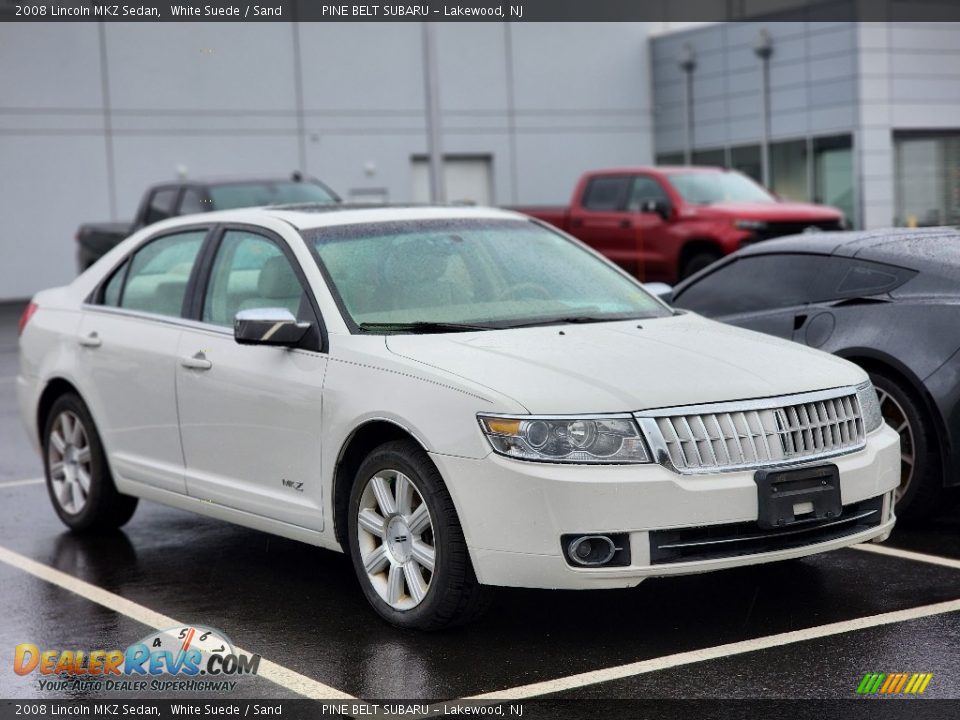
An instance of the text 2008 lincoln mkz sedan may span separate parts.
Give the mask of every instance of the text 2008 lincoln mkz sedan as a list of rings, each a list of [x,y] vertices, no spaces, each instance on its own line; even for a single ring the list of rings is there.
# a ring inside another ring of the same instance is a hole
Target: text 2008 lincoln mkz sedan
[[[18,390],[24,418],[44,457],[50,498],[62,521],[77,530],[123,524],[141,497],[350,554],[365,595],[379,614],[400,627],[434,628],[467,620],[483,610],[486,585],[586,589],[633,586],[643,579],[795,557],[887,537],[894,523],[890,497],[900,478],[899,436],[882,422],[875,392],[861,368],[829,355],[669,309],[608,261],[558,231],[511,212],[462,208],[337,209],[288,206],[180,218],[152,226],[126,240],[70,285],[38,294],[22,317]]]

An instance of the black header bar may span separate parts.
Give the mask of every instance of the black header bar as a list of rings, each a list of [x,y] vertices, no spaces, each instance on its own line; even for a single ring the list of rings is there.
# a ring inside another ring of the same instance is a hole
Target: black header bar
[[[137,0],[115,4],[85,0],[0,0],[0,21],[55,22],[182,22],[186,21],[281,22],[590,22],[652,21],[669,22],[713,21],[760,19],[767,22],[802,21],[846,21],[925,22],[960,21],[960,0],[504,0],[416,1],[405,4],[399,2],[324,0],[189,0],[174,1]]]

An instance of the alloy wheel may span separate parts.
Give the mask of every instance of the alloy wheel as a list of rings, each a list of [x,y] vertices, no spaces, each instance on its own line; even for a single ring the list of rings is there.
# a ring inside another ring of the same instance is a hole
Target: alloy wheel
[[[369,581],[382,600],[395,610],[408,611],[420,604],[428,593],[434,572],[436,553],[434,542],[433,519],[421,493],[412,480],[400,471],[388,469],[378,472],[368,480],[359,500],[357,531],[360,555]]]
[[[895,501],[899,502],[906,493],[913,479],[916,460],[913,430],[901,405],[891,394],[878,387],[877,391],[882,415],[886,423],[890,425],[901,437],[901,482],[895,492]]]
[[[65,410],[58,415],[51,428],[48,446],[48,470],[54,498],[65,512],[74,515],[79,514],[87,504],[91,487],[91,448],[87,431],[79,417],[73,411]]]

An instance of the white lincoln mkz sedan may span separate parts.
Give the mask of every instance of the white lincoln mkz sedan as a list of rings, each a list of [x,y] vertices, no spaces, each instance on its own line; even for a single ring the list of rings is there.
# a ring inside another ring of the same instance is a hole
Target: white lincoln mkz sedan
[[[74,530],[121,526],[141,497],[350,554],[366,597],[381,616],[400,627],[435,628],[469,620],[485,608],[486,586],[586,589],[634,586],[646,577],[690,573],[801,556],[888,537],[894,523],[892,497],[900,472],[899,435],[883,423],[874,390],[862,369],[830,355],[670,309],[607,260],[556,230],[515,213],[479,208],[348,208],[289,206],[188,216],[150,226],[122,243],[70,285],[37,294],[21,318],[19,399],[25,423],[44,459],[50,498],[59,517]]]

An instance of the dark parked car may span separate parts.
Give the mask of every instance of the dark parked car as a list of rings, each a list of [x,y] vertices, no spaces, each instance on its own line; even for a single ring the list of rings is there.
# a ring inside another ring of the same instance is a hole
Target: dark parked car
[[[901,434],[902,480],[897,493],[897,512],[904,519],[919,519],[940,508],[947,494],[955,495],[960,484],[960,231],[944,228],[808,234],[770,241],[738,251],[678,285],[669,298],[674,305],[724,322],[789,339],[836,354],[857,363],[869,372],[881,398],[884,419]]]
[[[295,172],[288,178],[191,180],[155,184],[144,193],[135,218],[132,222],[110,223],[89,223],[81,225],[76,235],[78,268],[81,273],[121,241],[144,226],[175,216],[219,210],[277,204],[302,203],[336,203],[341,199],[329,188],[318,180]]]

